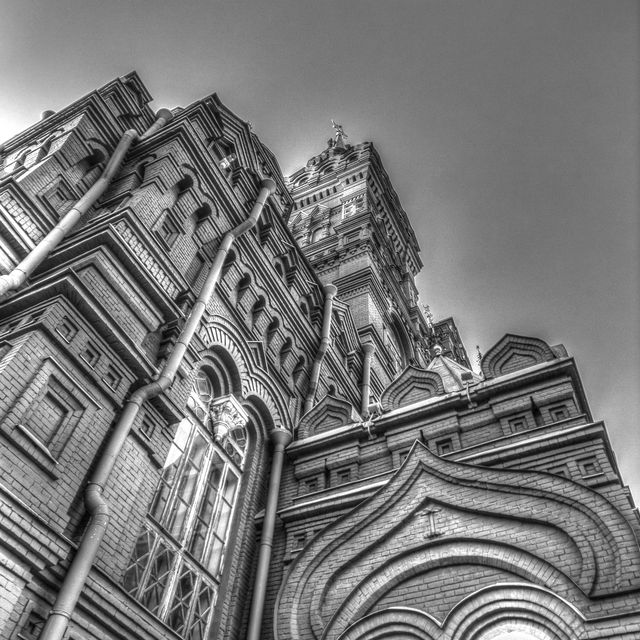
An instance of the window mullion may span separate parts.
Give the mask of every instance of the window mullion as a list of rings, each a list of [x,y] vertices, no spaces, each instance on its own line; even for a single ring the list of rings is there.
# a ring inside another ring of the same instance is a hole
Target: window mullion
[[[229,472],[229,464],[225,461],[221,475],[219,485],[216,492],[216,498],[213,506],[211,518],[208,528],[206,541],[202,557],[205,562],[205,565],[208,565],[208,558],[214,536],[217,521],[220,511],[220,506],[222,498],[223,489],[226,483],[227,476]]]
[[[147,584],[152,565],[159,541],[159,537],[155,529],[147,530],[152,532],[154,537],[152,545],[150,546],[148,559],[137,588],[135,597],[140,598]]]
[[[176,498],[189,456],[190,451],[194,436],[195,429],[192,426],[189,436],[182,452],[179,466],[173,480],[173,485],[171,486],[167,500],[162,512],[158,518],[158,522],[165,528],[171,513],[175,506]]]
[[[176,551],[175,560],[163,598],[157,614],[160,619],[164,621],[166,618],[173,596],[177,580],[179,579],[183,560],[179,551]]]

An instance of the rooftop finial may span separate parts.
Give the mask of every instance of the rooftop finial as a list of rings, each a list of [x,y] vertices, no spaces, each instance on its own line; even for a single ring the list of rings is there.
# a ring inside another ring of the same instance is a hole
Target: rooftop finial
[[[477,353],[476,358],[477,363],[480,367],[483,356],[483,355],[480,349],[480,345],[476,345],[476,346]]]
[[[332,125],[335,131],[333,144],[332,147],[335,151],[340,152],[346,151],[346,145],[344,141],[348,136],[344,131],[343,125],[336,123],[332,118],[331,120]]]

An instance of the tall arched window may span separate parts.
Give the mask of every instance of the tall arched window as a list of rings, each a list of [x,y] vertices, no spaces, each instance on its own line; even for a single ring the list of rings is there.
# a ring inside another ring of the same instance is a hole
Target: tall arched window
[[[150,507],[148,520],[136,542],[130,563],[123,580],[124,588],[180,635],[191,640],[200,640],[206,636],[217,594],[218,581],[224,566],[224,553],[248,444],[246,425],[248,416],[233,395],[214,399],[212,382],[203,370],[196,377],[188,403],[187,415],[179,424]]]

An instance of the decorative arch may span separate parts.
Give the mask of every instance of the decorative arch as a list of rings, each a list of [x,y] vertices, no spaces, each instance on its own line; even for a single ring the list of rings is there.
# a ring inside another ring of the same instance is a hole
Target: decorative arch
[[[200,367],[210,373],[217,381],[214,385],[214,392],[216,396],[221,396],[233,393],[239,395],[242,389],[241,376],[237,361],[233,357],[230,352],[220,345],[213,345],[209,350],[203,353]]]
[[[518,624],[519,628],[542,640],[579,640],[584,637],[586,619],[576,607],[550,590],[539,586],[520,583],[507,583],[481,589],[460,602],[447,617],[443,626],[446,631],[446,636],[452,640],[489,640],[494,632],[509,622]]]
[[[280,389],[276,381],[264,371],[254,365],[249,346],[235,328],[222,318],[218,318],[207,326],[202,336],[203,341],[209,346],[202,355],[204,360],[208,354],[213,354],[224,362],[228,370],[234,372],[231,381],[234,392],[245,398],[252,396],[259,398],[271,416],[276,426],[292,430],[293,426],[288,411],[284,391]]]
[[[301,418],[297,428],[297,436],[299,440],[308,437],[345,425],[359,422],[362,419],[353,406],[348,401],[337,398],[332,395],[328,394],[323,397],[321,401],[317,404]]]
[[[578,640],[583,638],[586,620],[579,611],[569,603],[549,590],[524,583],[505,583],[477,591],[460,602],[442,623],[423,611],[407,607],[390,607],[366,615],[352,624],[339,636],[339,640],[380,640],[391,637],[403,640],[492,640],[500,630],[508,628],[520,630],[536,640]]]
[[[391,410],[439,395],[445,394],[445,389],[441,376],[437,373],[409,365],[404,370],[383,392],[381,396],[381,404],[385,410]]]
[[[276,605],[276,639],[310,638],[336,640],[351,624],[372,611],[383,596],[409,575],[421,575],[436,568],[464,563],[505,570],[515,578],[551,590],[576,606],[586,606],[590,598],[612,595],[640,587],[640,550],[633,531],[623,514],[602,495],[577,483],[537,472],[484,468],[437,457],[417,441],[404,464],[386,485],[347,514],[333,521],[295,558],[284,577]],[[458,635],[459,640],[476,640],[479,636]]]
[[[133,169],[133,173],[134,179],[131,188],[134,189],[141,187],[145,182],[147,178],[147,169],[157,158],[156,154],[147,154],[145,157],[138,161]]]
[[[481,369],[486,379],[495,378],[548,361],[554,360],[556,356],[549,345],[541,339],[507,334],[487,351],[482,360]]]
[[[389,309],[386,314],[389,328],[397,344],[400,348],[401,368],[407,367],[413,357],[413,349],[406,330],[399,316],[395,310]]]

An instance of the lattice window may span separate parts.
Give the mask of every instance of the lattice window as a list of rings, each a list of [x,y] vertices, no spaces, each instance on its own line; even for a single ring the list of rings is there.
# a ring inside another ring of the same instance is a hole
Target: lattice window
[[[179,424],[149,511],[149,520],[136,542],[130,563],[123,580],[124,588],[180,635],[191,640],[205,638],[217,593],[217,582],[224,568],[224,553],[227,542],[248,442],[246,423],[247,415],[233,396],[213,398],[213,384],[201,370],[196,377],[188,403],[189,415]]]

